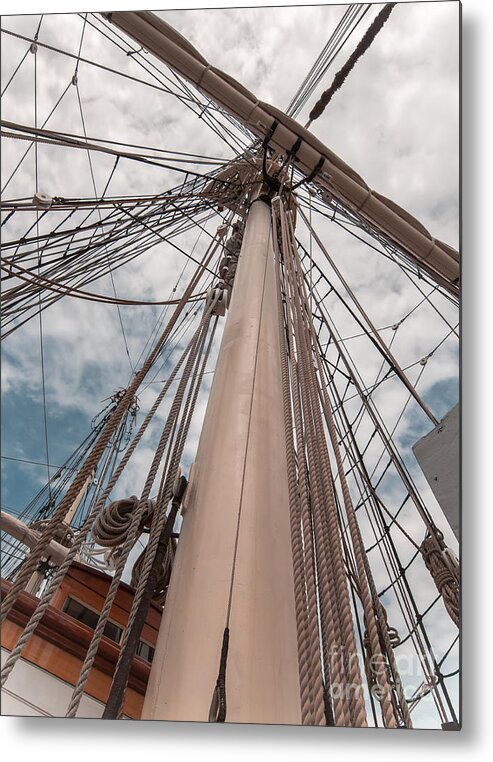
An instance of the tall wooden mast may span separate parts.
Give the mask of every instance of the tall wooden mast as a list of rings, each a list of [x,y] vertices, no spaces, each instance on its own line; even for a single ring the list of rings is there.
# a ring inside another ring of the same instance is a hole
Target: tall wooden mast
[[[199,445],[197,458],[142,718],[205,721],[225,696],[212,697],[220,672],[221,652],[225,631],[229,629],[229,646],[222,662],[228,722],[300,723],[300,698],[289,521],[286,454],[282,404],[279,323],[270,208],[263,200],[252,203],[246,224],[233,293]]]

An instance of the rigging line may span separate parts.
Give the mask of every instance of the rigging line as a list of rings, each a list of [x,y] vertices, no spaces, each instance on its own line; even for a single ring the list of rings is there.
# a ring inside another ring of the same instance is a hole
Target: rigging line
[[[348,6],[345,11],[321,52],[302,82],[285,111],[288,116],[294,116],[303,97],[312,82],[317,69],[320,70],[320,66],[333,40],[350,14],[354,11],[354,6]]]
[[[140,362],[148,346],[151,343],[153,335],[159,331],[160,326],[164,321],[167,311],[167,307],[163,307],[145,345],[142,350],[137,361],[137,365]],[[188,259],[187,259],[184,264],[173,288],[170,293],[170,298],[176,292],[187,267],[190,263]],[[193,246],[191,251],[192,255],[202,235],[202,229],[201,229]]]
[[[123,323],[119,304],[116,302],[116,306],[124,344],[128,360],[131,368],[132,374],[135,374],[135,369],[132,362],[129,350]],[[79,86],[76,79],[75,81],[75,85],[84,135],[87,136],[79,88]],[[92,162],[89,150],[87,152],[91,177],[95,196],[98,196]],[[110,277],[115,300],[118,300],[113,274],[113,273],[110,269]],[[116,162],[109,179],[105,189],[106,190],[116,168]],[[100,209],[98,209],[99,220],[102,222],[102,217]],[[109,268],[109,256],[106,248],[107,259]]]
[[[145,151],[150,151],[193,159],[204,159],[221,165],[230,163],[230,160],[224,157],[209,156],[204,154],[199,154],[141,145],[112,140],[100,137],[88,137],[87,140],[96,143],[106,144],[138,149]],[[48,136],[62,136],[66,138],[71,138],[75,140],[85,140],[80,134],[56,130],[42,130],[38,127],[36,131],[39,134],[44,134]],[[2,126],[12,129],[24,131],[31,130],[28,126],[2,119],[1,122]],[[24,199],[17,200],[28,200],[28,196]]]
[[[28,278],[20,274],[29,272],[14,262],[8,266],[17,270],[16,277],[21,279],[28,283],[35,283],[37,281],[46,289],[62,296],[68,296],[98,303],[104,304],[130,306],[163,306],[176,305],[180,299],[174,299],[158,301],[152,301],[136,300],[120,298],[115,299],[107,296],[81,290],[77,288],[57,283],[49,279],[45,276],[33,276]],[[199,301],[205,298],[205,292],[200,292],[192,296],[189,300],[191,302]],[[1,269],[7,269],[6,265],[1,265]]]
[[[433,608],[442,598],[441,594],[439,593],[428,606],[424,611],[419,614],[419,619],[422,620]],[[413,627],[400,642],[398,646],[402,645],[410,639],[416,631],[420,624],[420,622],[416,621],[413,626]],[[439,669],[438,664],[434,658],[435,666],[435,670]]]
[[[124,152],[120,152],[122,156],[157,159],[187,163],[207,164],[223,166],[230,163],[229,159],[222,157],[216,157],[178,151],[172,151],[165,149],[145,146],[102,138],[87,137],[94,145],[105,144],[140,149],[157,153],[166,154],[162,158],[152,153],[148,153],[128,154]],[[74,141],[69,144],[77,146],[77,141],[81,142],[82,146],[86,147],[83,136],[75,133],[64,132],[52,130],[43,130],[39,127],[35,132],[40,135],[44,135],[49,138],[63,137],[67,141]],[[2,126],[12,130],[23,131],[33,133],[34,129],[27,126],[5,120],[1,120]],[[7,136],[11,136],[10,133],[1,133]],[[25,199],[16,199],[19,200],[30,200],[26,197]]]
[[[435,426],[438,425],[438,421],[429,408],[417,393],[403,372],[398,362],[391,352],[374,326],[371,320],[333,260],[317,234],[311,226],[304,212],[300,209],[301,216],[313,235],[320,249],[326,258],[342,284],[351,300],[367,323],[371,332],[383,351],[382,354],[386,360],[396,372],[400,379]]]
[[[413,616],[411,602],[406,597],[402,580],[405,574],[419,554],[419,549],[414,554],[404,567],[399,558],[394,544],[390,537],[385,535],[380,539],[384,539],[384,545],[389,545],[386,549],[388,560],[387,560],[379,542],[379,548],[385,568],[390,579],[394,578],[390,585],[378,594],[379,599],[387,590],[392,589],[396,597],[399,607],[408,630],[415,629],[415,619]],[[425,654],[420,636],[418,632],[413,632],[411,639],[425,676],[433,674],[427,657]],[[439,696],[434,694],[433,698],[439,712],[441,703]],[[369,516],[370,523],[375,537],[376,533],[374,523]],[[375,514],[376,523],[378,524],[378,514]],[[392,575],[389,567],[389,563],[393,570]],[[383,527],[386,525],[382,518]]]
[[[380,378],[385,366],[385,361],[383,359],[374,382],[370,387],[365,387],[363,393],[369,396],[373,394],[376,389],[384,382],[390,378],[395,378],[397,375],[394,368],[394,373],[390,376],[388,371],[380,380]],[[395,340],[397,335],[397,331],[394,332],[388,346],[390,351]],[[354,429],[354,433],[356,434],[363,420],[362,416]],[[346,403],[348,402],[350,398],[346,398]]]
[[[190,328],[198,313],[197,309],[193,310],[189,308],[184,314],[180,320],[175,326],[169,337],[169,341],[173,340],[173,344],[177,345],[188,329]],[[162,363],[155,372],[153,377],[146,384],[142,386],[142,391],[146,390],[150,384],[155,382],[157,376],[164,367],[172,352],[172,346],[166,354],[163,346],[162,359]],[[208,258],[208,263],[221,244],[216,236],[209,245],[207,252],[212,250],[211,257]],[[204,290],[208,290],[208,285],[211,279],[207,278],[204,284]],[[202,268],[201,278],[204,274],[204,270],[209,268]],[[213,281],[217,278],[217,274],[213,274]],[[233,216],[233,212],[230,213],[230,222]],[[200,278],[196,282],[196,286],[200,282]],[[190,262],[187,259],[187,264]]]
[[[201,263],[193,257],[182,249],[169,238],[161,235],[159,232],[152,228],[145,222],[141,218],[137,217],[119,205],[117,205],[121,210],[135,221],[139,223],[144,227],[151,231],[152,234],[156,236],[161,240],[166,243],[170,244],[176,249],[197,264]],[[214,276],[218,275],[212,271],[209,267],[203,268],[208,272]]]
[[[359,59],[368,49],[381,29],[388,19],[396,3],[387,3],[381,10],[375,18],[366,32],[347,61],[343,66],[336,74],[330,88],[323,93],[309,114],[309,120],[304,128],[308,128],[314,120],[320,117],[334,95],[344,83],[346,79]]]
[[[172,84],[170,77],[165,75],[164,72],[160,71],[154,63],[145,59],[140,55],[141,60],[137,60],[137,55],[133,55],[138,52],[133,50],[129,46],[128,40],[118,34],[113,26],[92,13],[90,15],[96,20],[101,21],[106,32],[99,26],[88,20],[88,23],[100,34],[110,42],[116,46],[120,51],[124,52],[127,58],[130,54],[132,59],[148,74],[161,85],[164,85],[165,92],[174,95],[184,102],[186,99],[165,85],[164,82],[168,82]],[[161,75],[161,79],[149,69],[154,68]],[[127,47],[125,47],[113,38],[115,37]],[[154,87],[151,83],[147,83],[143,80],[136,80],[146,84],[150,84]],[[192,95],[190,99],[195,103],[196,99]],[[109,31],[115,36],[111,38]]]
[[[77,142],[73,139],[66,138],[57,140],[53,137],[48,136],[44,137],[37,136],[33,138],[26,135],[19,135],[11,133],[2,130],[1,135],[6,138],[42,143],[50,145],[58,145],[66,148],[83,149],[117,156],[149,165],[169,170],[174,172],[193,173],[200,177],[208,177],[189,169],[183,169],[163,162],[165,161],[186,164],[214,166],[221,167],[225,165],[219,161],[181,158],[177,158],[170,156],[161,158],[152,155],[136,154],[120,151],[96,144]],[[31,133],[36,132],[28,127],[19,126],[18,128]],[[41,136],[45,133],[38,129],[37,131]],[[63,135],[63,133],[52,133],[55,135]]]
[[[347,385],[345,394],[341,404],[346,403],[357,398],[361,398],[361,393],[368,397],[385,381],[397,377],[395,370],[391,372],[391,367],[384,377],[378,382],[378,377],[385,364],[384,360],[380,366],[380,370],[377,376],[377,380],[372,386],[362,386],[358,393],[346,398],[346,394],[350,385]],[[330,342],[322,345],[317,336],[317,341],[321,354],[321,358],[325,366],[330,366],[332,368],[351,382],[351,378],[339,368],[329,361],[325,353],[322,352],[322,346],[330,346]],[[364,403],[363,402],[358,413],[352,424],[353,428],[358,419],[365,409]],[[422,361],[419,360],[402,369],[405,371]],[[313,316],[317,318],[325,322],[323,318],[316,315]],[[394,335],[389,345],[390,348],[395,337]],[[356,425],[355,434],[361,422]],[[339,338],[340,343],[346,341]],[[334,290],[334,293],[340,297],[338,293]],[[361,335],[367,336],[369,334],[366,333]],[[338,354],[338,362],[340,357]]]
[[[380,480],[373,486],[371,479],[373,474],[369,475],[363,457],[365,451],[361,452],[353,435],[351,435],[351,441],[344,443],[345,454],[344,459],[353,463],[347,474],[353,471],[353,478],[359,489],[361,504],[355,510],[363,506],[370,520],[367,503],[369,499],[372,506],[372,499],[378,508],[378,516],[383,527],[382,535],[379,539],[374,531],[376,542],[364,550],[368,553],[380,544],[387,536],[391,526],[395,525],[404,535],[411,544],[419,551],[419,546],[397,520],[399,514],[410,497],[409,491],[398,509],[393,515],[376,492]],[[363,491],[357,478],[358,474],[365,486],[367,498],[363,499]],[[343,443],[348,433],[341,435],[341,425],[338,424],[340,442]],[[382,510],[391,518],[390,524],[386,524],[383,515]],[[345,414],[341,416],[349,427],[349,423]],[[348,527],[347,523],[341,532],[346,533]],[[340,399],[339,393],[335,390],[335,398]]]
[[[393,436],[399,423],[402,418],[405,411],[411,399],[411,395],[409,395],[392,430],[389,435],[390,438],[393,442]],[[371,479],[375,473],[377,468],[385,454],[386,448],[384,447],[376,464],[370,476]],[[414,384],[416,387],[424,371],[427,366],[426,362],[422,367],[416,380]],[[450,331],[441,341],[437,346],[437,348],[443,344],[446,339],[450,336]]]
[[[1,92],[1,97],[3,97],[9,86],[25,60],[30,51],[30,47],[28,47],[24,55],[11,76],[9,80],[2,91]]]
[[[147,86],[168,94],[177,95],[167,88],[150,83],[138,78],[104,65],[79,56],[48,44],[37,41],[37,45],[46,49],[95,67],[108,72]],[[10,36],[32,43],[34,40],[28,37],[1,27],[0,31]],[[178,94],[176,97],[181,98]]]
[[[45,446],[46,460],[46,464],[48,480],[49,500],[51,501],[52,497],[50,464],[48,432],[46,396],[45,371],[43,332],[41,308],[39,311],[39,334],[41,365],[42,396],[43,404],[43,415]],[[37,125],[38,114],[37,105],[37,53],[35,50],[34,55],[34,124]],[[38,162],[38,148],[35,144],[34,158],[35,170],[35,189],[38,193],[39,185]],[[36,209],[36,228],[39,237],[39,213]],[[41,256],[38,249],[38,271],[39,273],[41,262]],[[41,296],[39,293],[39,306],[41,306]],[[41,24],[41,19],[39,23],[38,31]]]
[[[162,362],[152,378],[142,386],[142,392],[146,391],[150,384],[155,382],[157,376],[162,372],[174,350],[174,346],[179,345],[182,340],[186,335],[189,330],[195,328],[193,324],[198,315],[198,310],[186,312],[176,326],[170,336],[170,342],[173,341],[173,345],[169,347],[163,348],[162,358]]]
[[[321,70],[320,68],[315,80],[312,76],[312,81],[305,89],[296,107],[292,113],[287,114],[291,116],[296,116],[306,104],[310,95],[311,95],[337,56],[370,9],[372,5],[367,5],[366,9],[362,7],[360,16],[358,20],[358,10],[353,14],[352,25],[346,24],[345,29],[338,35],[338,39],[334,41],[329,59],[327,59]],[[345,38],[341,40],[341,37],[346,34]],[[328,50],[325,55],[330,55]]]
[[[83,26],[78,50],[77,57],[74,74],[75,78],[77,74],[80,61],[80,57],[81,53],[85,30],[87,22],[87,13],[85,13]]]
[[[395,373],[387,373],[378,383],[365,387],[361,387],[361,390],[364,395],[368,397],[384,382],[396,378]],[[453,331],[450,331],[429,354],[424,356],[428,359],[430,359],[438,348],[443,344],[446,339],[450,337]],[[402,368],[406,371],[409,370],[421,363],[423,358],[419,359]],[[344,404],[362,396],[358,393],[357,393],[343,400]],[[357,420],[364,406],[363,404],[359,412],[354,420]],[[328,363],[324,356],[324,362]]]
[[[19,70],[22,64],[26,58],[28,54],[33,49],[29,46],[21,60],[11,76],[9,80],[4,88],[1,93],[1,96],[3,96]],[[34,41],[37,41],[41,25],[43,19],[43,15],[41,15],[37,29],[34,36]]]
[[[65,465],[61,466],[39,461],[37,461],[10,456],[0,455],[1,459],[23,463],[47,467],[48,466],[53,469],[60,470],[69,470],[71,471],[78,470]]]
[[[118,155],[115,160],[114,164],[107,181],[103,190],[100,201],[102,202],[105,196],[114,175],[116,171],[120,158]],[[90,247],[95,236],[97,231],[97,227],[94,227],[93,231],[89,239],[88,247]],[[100,210],[99,212],[100,206],[98,203],[98,211],[99,221],[102,226],[102,216]],[[84,223],[91,217],[94,211],[94,208],[84,219]],[[107,222],[108,217],[106,217],[104,222]],[[94,190],[96,193],[95,183],[94,185]],[[116,292],[115,295],[116,298]]]
[[[148,200],[155,200],[157,206],[157,211],[166,211],[163,203],[173,195],[189,199],[196,197],[197,190],[200,191],[203,189],[201,184],[195,178],[195,176],[204,181],[209,180],[216,181],[214,174],[202,175],[197,175],[193,172],[184,170],[179,170],[184,172],[187,176],[192,174],[193,178],[188,184],[184,183],[168,192],[150,196]],[[72,233],[76,233],[79,229],[88,230],[94,227],[94,223],[86,227],[82,227],[91,214],[85,217],[84,221],[74,229],[64,230],[60,231],[57,236],[62,238],[68,236]],[[25,240],[22,238],[17,241],[6,243],[4,247],[11,248],[37,239]],[[106,216],[103,225],[108,224],[111,219],[115,217],[116,209]],[[199,207],[203,205],[204,207],[210,204],[205,197],[200,197],[200,201],[197,202]],[[53,236],[53,232],[41,236],[41,238],[49,240]],[[191,192],[184,195],[178,191],[185,188]],[[117,220],[117,224],[122,224],[123,217],[121,215]],[[226,181],[220,181],[221,185],[231,185]],[[147,215],[156,214],[156,209],[152,210]],[[189,190],[187,185],[193,186],[194,193],[192,194],[192,186]],[[61,226],[64,221],[61,221],[55,230]],[[72,215],[69,215],[65,218],[67,219]],[[96,222],[96,227],[100,224]]]
[[[414,286],[424,297],[424,298],[433,309],[441,318],[450,329],[451,327],[457,338],[459,338],[458,333],[453,329],[451,324],[439,310],[430,297],[436,290],[439,295],[448,299],[448,295],[444,294],[440,289],[438,282],[427,296],[424,291],[419,285],[411,273],[405,268],[401,268],[401,269]]]
[[[342,360],[348,372],[352,376],[354,384],[360,395],[365,411],[370,417],[378,432],[383,444],[387,448],[394,465],[411,496],[416,507],[426,526],[430,528],[435,527],[432,518],[418,494],[415,484],[404,461],[395,447],[395,443],[388,437],[389,431],[380,413],[370,398],[361,393],[363,381],[358,371],[349,362],[337,337],[338,331],[327,313],[324,320]],[[343,349],[347,352],[347,348]]]
[[[438,662],[438,665],[440,668],[452,650],[455,645],[458,641],[460,637],[460,633],[457,633],[457,634],[451,644]]]
[[[305,81],[305,85],[300,93],[297,111],[305,104],[309,96],[318,83],[331,62],[331,56],[334,50],[346,32],[351,29],[351,25],[354,25],[358,15],[364,7],[351,5],[346,10],[311,70]]]
[[[207,108],[188,87],[186,83],[182,81],[174,71],[170,71],[182,92],[189,95],[189,103],[186,97],[171,89],[168,92],[178,98],[187,107],[200,117],[202,117]],[[164,73],[155,63],[144,58],[140,51],[135,55],[131,56],[133,61],[147,72],[152,77],[157,81],[161,83],[161,78],[173,85],[171,78]],[[111,25],[105,21],[104,26],[116,36],[126,47],[122,46],[100,28],[92,24],[96,30],[113,43],[128,56],[129,51],[135,53],[135,51],[128,50],[128,41],[121,36]],[[213,124],[209,121],[211,116],[206,114],[207,118],[202,119],[234,152],[234,147],[227,141],[224,133],[227,131],[231,136],[231,132],[215,117],[216,124]],[[231,118],[218,107],[214,105],[213,110],[221,114],[231,121]],[[240,145],[237,137],[233,137],[243,150],[246,145]],[[201,110],[199,113],[193,108],[192,103]],[[159,77],[152,70],[159,73]]]
[[[36,248],[22,253],[18,253],[20,246],[38,242],[42,240],[46,242],[42,250],[65,246],[63,239],[68,237],[71,239],[65,248],[55,252],[60,256],[63,252],[63,260],[71,259],[90,252],[90,247],[79,248],[75,252],[69,253],[69,248],[73,243],[75,236],[79,233],[76,243],[93,240],[93,234],[85,236],[79,234],[100,230],[97,236],[102,242],[98,242],[97,246],[103,249],[103,242],[109,242],[123,238],[127,239],[132,230],[132,226],[136,228],[132,222],[125,224],[122,212],[123,205],[117,201],[111,202],[115,208],[106,216],[103,222],[97,222],[84,226],[85,221],[93,214],[94,209],[87,215],[82,223],[74,228],[59,231],[56,235],[51,233],[28,239],[23,238],[10,242],[5,242],[3,248],[7,249],[17,247],[12,257],[4,257],[8,261],[13,261],[20,258],[26,258],[36,252]],[[145,214],[146,219],[159,215],[161,222],[161,228],[172,227],[176,216],[176,210],[164,213],[162,205],[153,208]],[[205,200],[195,206],[194,212],[201,212],[206,210],[208,206]],[[170,231],[169,235],[178,235],[177,225],[174,231]],[[110,225],[112,226],[110,232],[105,229]],[[140,204],[135,204],[133,208],[137,208]]]
[[[1,190],[2,195],[17,172],[22,163],[33,146],[34,142],[31,143],[23,155],[10,176],[6,182]],[[71,86],[71,82],[69,82],[65,89],[62,93],[55,105],[41,126],[44,127],[53,114],[56,109],[59,105]]]
[[[168,380],[166,379],[159,379],[157,380],[148,382],[147,385],[148,386],[152,383],[157,383],[161,384],[166,382]],[[203,375],[208,375],[213,374],[215,373],[215,369],[209,369],[211,370],[206,370]],[[174,380],[180,380],[181,377],[178,377]],[[142,390],[144,391],[147,387],[146,387]]]
[[[82,279],[81,283],[85,283],[89,280],[93,280],[98,278],[101,277],[102,273],[98,274],[91,277],[93,278],[87,278],[86,280]],[[126,255],[126,261],[130,261],[131,258],[133,258],[138,255],[139,252],[136,250],[138,252],[132,255],[131,253]],[[120,259],[119,263],[116,265],[114,265],[113,269],[117,269],[123,265],[124,264],[124,260]],[[120,247],[121,248],[115,251],[123,250],[124,247]],[[145,249],[148,247],[144,246],[143,248]]]
[[[398,266],[405,273],[412,272],[415,276],[425,281],[430,286],[436,285],[430,278],[437,280],[436,273],[430,274],[427,269],[423,267],[423,262],[419,268],[409,260],[404,249],[399,249],[395,244],[391,244],[387,241],[366,221],[344,206],[341,202],[337,201],[336,205],[330,208],[334,212],[330,216],[320,208],[316,208],[320,214],[336,224],[358,240],[364,243],[379,254]],[[378,248],[373,244],[360,236],[350,228],[357,227],[380,244],[382,249]],[[439,284],[441,296],[457,306],[457,300],[443,288],[444,284],[441,280]],[[344,218],[345,224],[335,216],[337,212]]]
[[[396,576],[396,582],[403,596],[403,602],[406,595],[406,590],[410,602],[405,604],[409,612],[408,626],[411,627],[410,623],[413,618],[411,607],[414,611],[416,617],[419,617],[418,609],[406,576],[400,577],[399,572],[401,566],[392,536],[388,533],[386,540],[394,555],[397,561],[393,561],[391,556],[388,557],[394,569],[394,573]],[[419,620],[419,630],[421,631],[429,649],[430,657],[436,666],[436,663],[426,631],[423,622]],[[413,644],[415,636],[419,641],[419,652],[427,664],[426,668],[429,674],[430,670],[428,662],[428,658],[425,654],[419,632],[413,636]],[[446,690],[444,687],[444,695],[450,708],[452,713],[454,713]],[[368,475],[363,463],[361,463],[366,480],[368,480]],[[357,452],[358,450],[355,440],[353,442]],[[404,615],[404,610],[400,602],[401,610]],[[335,386],[333,390],[337,393]]]
[[[409,396],[398,418],[394,427],[390,433],[390,437],[392,440],[393,435],[402,416],[410,400]],[[428,355],[426,357],[427,360],[444,342],[451,334],[450,331],[439,343],[435,349]],[[374,469],[372,472],[371,477],[373,476],[387,449],[384,448]],[[415,383],[415,387],[420,379],[422,374],[426,367],[426,362],[422,367],[422,368]],[[417,361],[421,363],[423,361]]]
[[[297,111],[298,113],[307,102],[310,95],[317,86],[326,72],[330,65],[358,24],[357,18],[360,11],[365,9],[360,7],[350,6],[347,10],[342,19],[319,58],[318,65],[314,67],[299,100]],[[346,40],[342,39],[347,32]]]

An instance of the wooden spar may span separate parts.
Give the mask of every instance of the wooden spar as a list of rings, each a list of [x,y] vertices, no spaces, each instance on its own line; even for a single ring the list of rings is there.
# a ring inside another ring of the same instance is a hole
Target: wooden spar
[[[68,531],[70,523],[76,512],[84,496],[89,485],[94,478],[94,471],[87,478],[66,514],[62,526],[65,525]],[[33,572],[30,579],[26,585],[26,591],[34,595],[36,595],[39,590],[44,579],[43,571],[39,570]],[[53,542],[48,546],[51,549]],[[40,560],[46,560],[45,556]],[[57,562],[62,563],[59,559]]]
[[[372,228],[385,236],[431,277],[454,296],[458,296],[460,270],[458,253],[451,247],[433,238],[423,225],[402,209],[370,188],[359,175],[305,128],[271,105],[260,101],[231,77],[211,66],[191,44],[169,25],[153,13],[143,12],[115,12],[103,15],[146,49],[150,51],[250,129],[255,134],[263,139],[268,138],[270,146],[282,154],[291,150],[295,144],[299,145],[295,157],[297,167],[308,176],[317,170],[313,181],[366,221]]]
[[[34,548],[39,541],[40,533],[32,529],[19,519],[7,513],[2,510],[0,514],[0,526],[2,531],[5,532],[30,548]],[[53,540],[51,540],[47,548],[47,553],[55,563],[60,564],[65,558],[70,549]]]
[[[229,626],[229,647],[226,663],[225,693],[227,705],[226,722],[300,724],[301,717],[293,575],[289,519],[286,454],[281,387],[280,342],[270,207],[259,199],[252,204],[246,224],[234,288],[204,422],[177,551],[142,715],[143,719],[207,721],[218,676],[224,631]]]

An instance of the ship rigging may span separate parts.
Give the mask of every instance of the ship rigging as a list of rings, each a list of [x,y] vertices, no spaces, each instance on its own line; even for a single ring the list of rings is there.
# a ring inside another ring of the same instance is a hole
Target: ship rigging
[[[20,146],[2,188],[3,339],[6,345],[36,331],[40,346],[47,482],[16,517],[2,516],[4,597],[1,620],[7,622],[24,594],[34,597],[27,622],[6,656],[1,685],[10,679],[74,563],[90,565],[111,577],[65,711],[76,717],[124,579],[134,591],[103,716],[124,716],[125,689],[151,604],[164,611],[142,710],[143,718],[413,728],[415,716],[444,728],[458,727],[457,684],[459,569],[451,532],[404,446],[405,423],[415,416],[422,433],[438,427],[445,413],[422,388],[425,374],[444,350],[453,358],[458,338],[459,256],[453,247],[436,238],[412,215],[374,189],[315,134],[314,123],[365,56],[400,11],[391,3],[381,9],[363,4],[342,9],[332,35],[285,111],[266,103],[214,65],[158,15],[146,12],[80,14],[77,52],[65,49],[45,17],[38,18],[30,35],[5,22],[4,35],[22,54],[4,88],[5,98],[29,65],[33,73],[34,118],[2,120],[2,140]],[[129,383],[108,391],[99,414],[93,399],[92,425],[60,466],[51,465],[47,418],[43,323],[63,302],[114,310],[120,329]],[[150,92],[153,99],[172,98],[223,146],[228,157],[138,144],[124,137],[93,136],[81,87],[86,70]],[[375,267],[404,297],[391,323],[377,325],[366,286],[356,284],[332,249],[352,238],[360,265]],[[89,187],[73,176],[73,191],[47,192],[46,182],[60,171],[48,163],[58,154],[87,162]],[[173,286],[163,295],[150,293],[137,267],[149,254],[166,255]],[[40,108],[43,64],[64,59],[69,75],[48,110]],[[122,314],[128,308],[147,312],[148,338],[141,346],[129,341]],[[122,297],[114,280],[128,266],[143,294]],[[149,193],[138,183],[117,182],[122,164],[150,174]],[[118,53],[119,69],[110,57],[84,55],[90,34]],[[418,342],[418,355],[409,350],[413,326],[429,325],[430,342]],[[71,98],[75,108],[65,130],[56,118]],[[327,89],[327,73],[340,53],[339,78]],[[32,193],[23,193],[27,166],[32,167]],[[433,642],[439,621],[442,627],[439,648]]]

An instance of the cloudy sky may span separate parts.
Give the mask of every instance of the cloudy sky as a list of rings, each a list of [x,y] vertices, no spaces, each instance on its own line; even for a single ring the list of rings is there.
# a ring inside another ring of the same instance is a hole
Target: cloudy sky
[[[321,118],[312,125],[313,132],[376,189],[415,215],[436,237],[458,248],[459,175],[458,170],[458,2],[399,3],[379,35]],[[189,39],[209,61],[237,79],[261,99],[285,109],[344,12],[345,6],[327,6],[206,10],[161,12],[162,17]],[[42,314],[49,463],[60,465],[87,434],[90,422],[110,394],[128,384],[131,371],[116,307],[65,298]],[[172,97],[80,63],[78,81],[88,136],[230,159],[232,149]],[[46,480],[46,467],[7,460],[11,457],[46,463],[39,325],[34,319],[7,338],[3,346],[2,505],[18,513]],[[334,225],[317,218],[315,226],[377,328],[394,325],[420,302],[421,295],[396,267]],[[168,298],[187,261],[171,247],[160,244],[114,274],[114,284],[119,297],[155,300]],[[39,146],[39,186],[51,196],[94,196],[87,155],[82,151]],[[417,388],[439,420],[458,401],[458,346],[451,335],[427,363]],[[391,348],[404,368],[417,362],[435,348],[450,330],[426,302],[399,328]],[[41,48],[38,53],[39,122],[45,119],[73,76],[74,61]],[[121,161],[111,181],[111,194],[160,193],[180,182],[171,172]],[[2,106],[3,119],[33,125],[33,57],[28,55],[5,95]],[[411,454],[410,446],[432,426],[416,405],[409,404],[395,435],[429,506],[442,527],[443,519]],[[135,76],[146,77],[131,56],[113,46],[88,24],[84,33],[82,56]],[[161,310],[152,307],[120,307],[131,363],[135,365]],[[41,25],[39,40],[77,54],[84,21],[82,15],[46,16]],[[139,493],[156,436],[151,433],[130,463],[117,494]],[[384,384],[374,398],[391,430],[408,397],[398,383]],[[75,91],[71,88],[46,127],[83,134]],[[353,340],[350,348],[366,385],[374,383],[381,361],[362,338]],[[25,41],[4,35],[2,50],[2,89],[29,46]],[[30,197],[34,191],[33,158],[30,154],[5,192],[4,199]],[[374,5],[299,117],[301,122],[378,11]],[[39,23],[39,16],[3,16],[3,27],[31,38]],[[333,295],[325,303],[344,338],[357,332],[355,325]],[[2,184],[9,177],[26,146],[6,139],[2,153]],[[213,373],[207,374],[184,463],[191,463]],[[93,160],[96,188],[100,194],[114,165],[110,157],[96,155]],[[17,213],[2,230],[5,240],[18,237],[28,225]],[[456,310],[437,293],[431,300],[454,327],[457,321]],[[182,236],[182,246],[203,251],[208,241],[194,231]],[[140,395],[141,419],[161,387],[154,382]],[[443,620],[432,622],[440,644],[450,641],[451,630]],[[108,277],[91,285],[91,290],[111,295],[113,286]],[[421,532],[414,515],[403,516],[406,527]],[[387,485],[387,498],[398,501],[399,493],[395,484]],[[177,289],[182,289],[193,269],[188,264]],[[422,368],[419,364],[408,371],[413,383]],[[419,573],[413,582],[418,586],[430,583]],[[380,455],[376,446],[368,454],[374,464]],[[422,724],[430,719],[423,701]],[[393,334],[388,327],[381,335],[389,341]],[[446,530],[446,539],[456,548],[453,536]],[[376,577],[384,573],[376,560]],[[305,231],[299,237],[308,245]],[[217,219],[208,228],[213,233]]]

